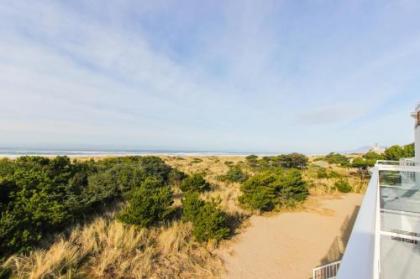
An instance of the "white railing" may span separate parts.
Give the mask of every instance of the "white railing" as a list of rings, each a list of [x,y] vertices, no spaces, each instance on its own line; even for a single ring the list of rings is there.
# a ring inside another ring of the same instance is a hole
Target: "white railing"
[[[313,279],[331,279],[336,278],[341,261],[337,261],[332,263],[318,267],[314,269],[313,270]]]
[[[388,210],[381,207],[381,189],[388,188],[385,186],[411,189],[412,181],[416,181],[420,172],[420,162],[409,159],[398,161],[378,161],[375,166],[371,170],[372,176],[365,196],[349,240],[348,246],[341,262],[336,262],[313,269],[313,279],[328,279],[332,278],[345,279],[379,279],[381,268],[381,235],[391,237],[397,240],[400,238],[404,241],[416,242],[420,243],[420,235],[414,235],[402,233],[394,230],[390,231],[382,231],[381,213]],[[380,180],[380,172],[388,173],[397,172],[401,177],[401,181],[395,183],[399,185],[382,185],[387,182]]]
[[[404,189],[408,190],[412,188],[410,181],[416,181],[416,176],[420,171],[420,163],[415,161],[414,158],[406,158],[399,161],[377,161],[377,162],[373,171],[379,176],[379,171],[394,172],[399,172],[401,177],[401,182],[397,185],[383,185],[379,178],[377,182],[377,194],[376,215],[375,242],[374,265],[373,279],[381,279],[381,236],[386,236],[391,237],[394,239],[401,239],[401,241],[408,241],[414,243],[418,243],[420,240],[420,236],[385,230],[382,229],[382,224],[381,212],[389,212],[391,211],[381,207],[381,188],[386,187]],[[401,210],[392,210],[393,213],[410,214],[418,214],[411,212],[405,212]],[[405,183],[410,184],[408,188],[404,186]]]

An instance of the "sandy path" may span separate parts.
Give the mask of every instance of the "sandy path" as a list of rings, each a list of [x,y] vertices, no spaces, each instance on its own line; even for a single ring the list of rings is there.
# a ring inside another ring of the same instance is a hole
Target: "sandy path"
[[[351,229],[349,225],[356,215],[358,207],[361,203],[362,195],[356,194],[348,194],[337,197],[319,197],[311,198],[306,204],[304,211],[283,213],[270,217],[255,216],[251,218],[249,227],[239,235],[234,245],[222,253],[227,271],[225,278],[234,279],[268,279],[272,278],[281,279],[306,279],[311,278],[311,269],[325,262],[336,260],[343,248],[342,241],[346,239]]]

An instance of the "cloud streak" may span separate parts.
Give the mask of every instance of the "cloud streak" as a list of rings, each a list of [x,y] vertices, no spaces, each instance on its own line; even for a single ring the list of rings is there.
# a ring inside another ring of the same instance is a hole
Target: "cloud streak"
[[[412,10],[420,10],[419,4],[410,3],[410,8],[398,2],[368,4],[364,1],[341,4],[316,2],[272,1],[228,1],[224,3],[185,1],[122,1],[105,3],[80,1],[65,2],[41,1],[29,6],[25,1],[5,1],[0,4],[0,16],[2,20],[0,52],[0,134],[0,146],[37,145],[96,145],[137,148],[165,148],[198,150],[291,151],[321,152],[330,149],[349,149],[375,142],[383,144],[409,141],[411,124],[408,113],[419,89],[417,71],[420,60],[419,24]],[[396,101],[401,109],[392,119],[380,106],[389,106],[390,99]],[[382,133],[385,124],[402,126],[402,133]]]

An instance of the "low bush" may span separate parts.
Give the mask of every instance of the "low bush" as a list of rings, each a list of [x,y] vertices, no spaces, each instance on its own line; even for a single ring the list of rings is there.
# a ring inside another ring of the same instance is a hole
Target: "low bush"
[[[329,175],[326,169],[322,167],[320,167],[317,171],[317,173],[316,174],[318,179],[325,179],[329,178]]]
[[[228,215],[220,209],[217,202],[213,201],[207,202],[199,199],[198,193],[187,193],[182,202],[183,206],[183,217],[184,221],[190,221],[193,225],[193,234],[196,239],[201,242],[207,241],[212,239],[218,241],[227,237],[232,233],[228,223]]]
[[[197,164],[203,162],[203,160],[199,158],[192,158],[194,159],[190,162],[193,164]]]
[[[409,158],[414,157],[415,153],[414,144],[410,144],[402,146],[398,145],[394,145],[386,149],[383,156],[387,160],[399,160],[402,158]]]
[[[180,186],[180,185],[182,182],[187,176],[184,172],[180,171],[177,169],[172,169],[169,174],[168,179],[168,183],[171,185],[175,185]]]
[[[277,169],[275,170],[262,172],[250,178],[241,185],[242,194],[239,198],[240,203],[244,206],[251,209],[255,209],[263,211],[270,211],[276,207],[291,206],[297,202],[305,200],[308,195],[307,185],[303,179],[300,171],[295,169]]]
[[[352,188],[348,181],[342,179],[337,181],[336,181],[334,185],[337,190],[343,193],[347,193],[352,191]]]
[[[28,251],[48,235],[63,231],[66,227],[77,222],[83,221],[85,217],[95,212],[111,201],[117,199],[122,200],[133,189],[141,185],[146,178],[153,177],[160,181],[161,185],[167,185],[169,174],[172,168],[167,165],[159,158],[153,156],[112,158],[94,162],[93,160],[84,162],[72,161],[67,157],[58,156],[52,159],[41,157],[24,156],[13,160],[0,160],[0,257],[16,252]],[[170,196],[163,189],[161,193],[145,193],[152,195],[156,200],[163,201],[155,196]]]
[[[333,153],[330,153],[323,158],[326,161],[331,164],[335,164],[346,167],[349,166],[350,162],[349,158],[347,156],[337,153],[331,152]]]
[[[169,186],[162,186],[162,182],[158,179],[151,177],[149,177],[142,183],[140,187],[135,188],[131,191],[127,206],[118,216],[119,220],[125,223],[138,225],[142,227],[148,227],[157,223],[165,220],[169,215],[173,211],[171,207],[173,203],[173,196]]]
[[[0,279],[6,279],[11,278],[12,273],[11,269],[7,268],[0,267]]]
[[[254,155],[247,156],[246,159],[247,164],[252,168],[256,170],[262,171],[274,168],[291,168],[302,169],[306,168],[308,163],[308,159],[305,155],[297,153],[293,153],[289,154],[283,154],[276,156],[266,156],[259,159]]]
[[[242,170],[239,166],[232,166],[234,167],[230,167],[226,174],[221,176],[220,178],[222,181],[235,182],[243,182],[248,179],[248,175],[244,172]]]
[[[181,183],[180,188],[183,192],[202,192],[206,191],[210,189],[210,185],[204,178],[202,174],[197,173],[185,178]]]

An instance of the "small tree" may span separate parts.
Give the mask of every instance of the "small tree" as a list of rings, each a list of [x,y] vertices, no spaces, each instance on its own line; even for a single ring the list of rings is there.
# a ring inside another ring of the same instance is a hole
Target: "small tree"
[[[159,181],[155,178],[149,178],[144,181],[141,186],[133,189],[130,194],[128,206],[119,214],[118,219],[125,223],[138,225],[142,227],[148,227],[154,224],[165,220],[172,211],[171,206],[173,202],[173,198],[172,193],[169,187],[165,186],[162,187]]]
[[[189,221],[193,222],[197,217],[199,214],[200,209],[204,206],[205,202],[203,200],[199,199],[199,194],[196,192],[189,192],[191,193],[186,193],[182,201],[183,208],[183,212],[182,217],[184,221]]]
[[[218,206],[218,203],[214,201],[208,202],[199,199],[198,193],[187,193],[182,202],[183,206],[183,217],[184,221],[190,221],[193,225],[193,234],[196,239],[201,242],[211,240],[209,239],[220,240],[229,236],[231,231],[228,225],[228,219],[226,213],[221,210]]]
[[[410,144],[408,145],[403,146],[395,145],[390,147],[385,150],[384,155],[385,159],[390,160],[398,160],[402,158],[407,158],[414,157],[414,144]]]
[[[242,170],[239,166],[232,166],[234,167],[230,167],[228,171],[225,175],[221,176],[221,179],[226,181],[233,182],[241,182],[245,181],[248,177],[248,175],[244,172]]]
[[[210,185],[204,178],[201,174],[193,174],[183,180],[180,186],[180,189],[184,192],[202,192],[206,191],[210,189]]]
[[[347,193],[352,191],[352,188],[350,184],[345,180],[341,179],[337,181],[336,180],[334,187],[339,191],[343,193]]]
[[[260,173],[250,178],[241,185],[242,194],[239,198],[240,203],[246,207],[264,211],[270,211],[276,206],[285,206],[292,205],[296,202],[304,200],[307,197],[308,193],[307,185],[303,179],[300,171],[293,169],[275,169]]]

